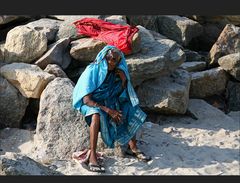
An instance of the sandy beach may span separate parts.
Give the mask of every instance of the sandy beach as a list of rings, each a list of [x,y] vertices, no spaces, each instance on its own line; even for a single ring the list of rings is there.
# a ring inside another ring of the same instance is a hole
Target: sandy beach
[[[146,154],[152,156],[152,160],[147,163],[141,162],[134,158],[129,156],[123,158],[111,155],[110,150],[106,149],[105,154],[107,155],[104,160],[106,171],[105,175],[240,175],[239,154],[239,136],[240,132],[239,127],[239,122],[240,111],[232,112],[227,115],[218,109],[201,100],[194,99],[190,100],[189,109],[198,119],[197,120],[187,116],[159,116],[158,120],[154,123],[150,121],[145,122],[142,129],[137,133],[138,145]],[[47,165],[49,167],[66,175],[100,175],[97,173],[89,172],[85,167],[72,160],[54,161]],[[30,133],[29,138],[25,137],[26,142],[24,142],[13,144],[7,142],[10,138],[3,139],[2,148],[10,151],[16,151],[33,156],[30,152],[31,146]]]
[[[141,130],[138,134],[139,143],[139,147],[154,159],[147,163],[141,162],[131,157],[121,158],[114,156],[107,157],[105,163],[107,170],[106,174],[111,175],[240,175],[239,156],[239,121],[240,111],[231,113],[227,116],[221,111],[201,100],[191,100],[190,105],[191,110],[199,119],[195,120],[190,117],[183,116],[165,117],[160,117],[159,120],[165,124],[161,125],[150,122],[146,122]],[[80,165],[71,162],[67,162],[64,166],[59,164],[59,169],[66,174],[73,175],[90,175],[96,173],[91,173],[86,170]]]

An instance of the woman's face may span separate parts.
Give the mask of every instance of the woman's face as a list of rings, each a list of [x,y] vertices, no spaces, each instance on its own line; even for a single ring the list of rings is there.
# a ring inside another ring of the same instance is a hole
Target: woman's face
[[[115,55],[114,53],[112,58],[111,56],[111,58],[107,60],[108,66],[108,70],[112,71],[113,70],[117,67],[120,61],[120,55],[119,55],[115,53]]]

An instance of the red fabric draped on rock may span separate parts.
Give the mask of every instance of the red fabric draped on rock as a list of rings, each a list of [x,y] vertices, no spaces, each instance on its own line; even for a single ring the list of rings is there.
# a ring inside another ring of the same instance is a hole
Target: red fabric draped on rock
[[[131,45],[133,36],[138,30],[139,29],[135,26],[123,25],[118,24],[114,24],[110,22],[107,22],[103,20],[94,18],[84,18],[82,19],[74,22],[73,24],[76,26],[78,34],[83,35],[89,36],[95,39],[97,39],[107,43],[108,44],[116,47],[121,50],[124,54],[128,54],[131,53],[132,49]]]

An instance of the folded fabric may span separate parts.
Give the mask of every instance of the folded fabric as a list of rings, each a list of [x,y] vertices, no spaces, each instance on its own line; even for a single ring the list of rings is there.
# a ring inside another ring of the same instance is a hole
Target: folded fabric
[[[97,39],[107,43],[108,44],[116,47],[121,50],[124,54],[128,54],[131,53],[132,49],[132,39],[135,33],[139,30],[136,26],[122,25],[118,24],[114,24],[110,22],[107,22],[103,20],[94,18],[83,18],[83,19],[76,21],[73,23],[76,27],[79,34],[89,36],[95,39]]]
[[[80,163],[86,163],[88,161],[90,156],[91,150],[87,149],[82,150],[77,152],[74,152],[72,155],[72,159],[76,160],[77,161]],[[101,152],[96,152],[98,161],[99,159],[103,159],[103,153]]]

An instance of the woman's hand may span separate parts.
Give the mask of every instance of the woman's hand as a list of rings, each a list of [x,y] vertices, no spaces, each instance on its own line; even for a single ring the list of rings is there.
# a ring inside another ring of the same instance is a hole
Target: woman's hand
[[[120,111],[115,110],[108,108],[107,113],[110,115],[114,122],[118,124],[121,120],[122,118],[122,112]]]
[[[91,94],[87,95],[83,98],[84,105],[85,104],[89,106],[95,107],[99,107],[100,109],[104,111],[110,115],[114,122],[118,124],[121,120],[122,116],[122,112],[120,111],[114,110],[107,107],[99,104],[95,102],[91,99]]]
[[[125,88],[127,79],[126,78],[125,74],[122,70],[118,69],[117,68],[115,72],[116,74],[117,75],[118,75],[122,81],[122,87]]]

